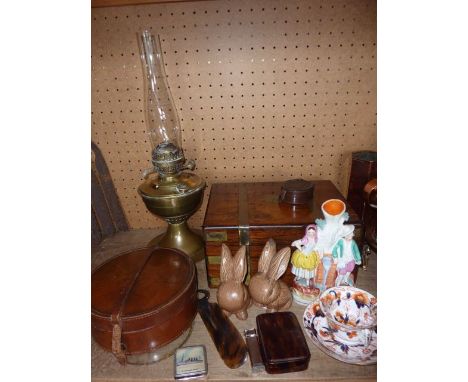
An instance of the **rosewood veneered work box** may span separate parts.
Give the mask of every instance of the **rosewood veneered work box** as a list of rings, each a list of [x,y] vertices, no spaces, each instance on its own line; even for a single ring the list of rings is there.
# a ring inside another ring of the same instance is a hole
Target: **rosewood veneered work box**
[[[249,271],[247,278],[248,284],[249,276],[257,272],[258,261],[265,243],[269,238],[273,238],[276,242],[278,250],[289,245],[295,240],[303,237],[305,228],[309,224],[314,223],[316,218],[323,218],[321,207],[322,203],[329,199],[340,199],[346,202],[345,198],[338,190],[332,182],[327,180],[316,180],[312,199],[307,204],[295,205],[280,202],[279,198],[283,182],[247,183],[235,183],[213,184],[211,190],[203,225],[203,233],[205,241],[205,259],[209,286],[213,288],[219,285],[220,256],[222,243],[227,244],[233,253],[242,245],[246,245]],[[355,211],[346,203],[349,216],[347,223],[355,225],[355,239],[359,244],[361,236],[361,221]],[[282,279],[291,286],[294,276],[289,266]]]

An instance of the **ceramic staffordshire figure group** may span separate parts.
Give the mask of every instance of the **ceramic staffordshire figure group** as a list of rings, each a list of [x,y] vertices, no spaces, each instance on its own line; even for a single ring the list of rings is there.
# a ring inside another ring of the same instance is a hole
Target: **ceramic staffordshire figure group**
[[[315,300],[322,291],[332,286],[345,285],[354,285],[350,277],[355,266],[361,264],[361,258],[357,243],[353,240],[354,232],[354,225],[344,224],[349,217],[346,211],[345,203],[337,199],[330,199],[322,204],[323,219],[317,219],[315,223],[307,226],[305,232],[305,236],[301,239],[295,241],[290,245],[297,248],[292,255],[291,261],[292,265],[291,272],[296,276],[293,283],[292,291],[293,298],[297,303],[306,305]]]

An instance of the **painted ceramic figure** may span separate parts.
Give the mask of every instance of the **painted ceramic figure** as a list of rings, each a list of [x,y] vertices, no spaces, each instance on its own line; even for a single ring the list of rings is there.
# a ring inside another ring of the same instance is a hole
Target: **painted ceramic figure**
[[[324,219],[316,219],[318,238],[316,248],[320,255],[321,260],[316,270],[314,282],[316,287],[321,291],[333,286],[335,286],[337,264],[334,261],[332,253],[336,243],[342,238],[342,234],[344,222],[348,219],[349,215],[346,211],[346,206],[344,202],[338,199],[331,199],[324,202],[321,207]]]
[[[292,254],[292,272],[296,277],[293,283],[293,299],[300,304],[307,304],[314,301],[322,291],[328,288],[343,284],[353,285],[350,275],[355,266],[361,264],[361,258],[357,244],[353,239],[354,225],[343,224],[349,219],[349,215],[346,211],[346,204],[340,199],[329,199],[322,204],[321,209],[325,219],[316,219],[315,224],[307,226],[305,236],[300,240],[296,240],[291,244],[298,249]]]
[[[291,259],[292,267],[291,272],[296,276],[293,283],[293,297],[295,301],[301,304],[307,304],[313,301],[317,298],[319,291],[314,286],[313,280],[315,276],[315,271],[320,261],[320,257],[319,253],[316,249],[317,241],[317,227],[314,223],[306,227],[304,238],[295,241],[290,245],[297,248],[294,252]]]
[[[354,225],[343,225],[342,238],[338,240],[333,249],[332,254],[338,275],[334,284],[337,286],[344,284],[353,285],[353,284],[349,277],[355,266],[361,264],[361,256],[357,243],[353,240],[354,232]]]

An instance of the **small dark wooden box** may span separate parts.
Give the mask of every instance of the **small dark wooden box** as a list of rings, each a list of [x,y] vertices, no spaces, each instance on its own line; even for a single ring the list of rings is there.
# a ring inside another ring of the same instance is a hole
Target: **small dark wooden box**
[[[260,349],[265,366],[266,372],[273,374],[302,371],[308,368],[310,357],[310,352],[301,327],[294,313],[290,312],[277,312],[275,313],[267,313],[258,315],[256,318]]]
[[[273,238],[276,242],[278,250],[291,244],[295,240],[303,237],[305,228],[308,224],[314,223],[316,218],[323,218],[321,206],[324,201],[335,198],[347,201],[330,180],[316,180],[313,197],[308,204],[300,205],[294,205],[278,202],[283,182],[213,184],[211,191],[203,225],[208,283],[211,288],[216,288],[219,284],[221,245],[224,241],[234,254],[242,244],[246,245],[249,271],[246,282],[248,283],[249,277],[257,272],[258,263],[263,247],[269,238]],[[347,210],[350,217],[347,223],[356,225],[355,234],[355,240],[360,244],[361,232],[361,222],[358,216],[347,203]],[[291,286],[294,277],[289,267],[281,279]]]

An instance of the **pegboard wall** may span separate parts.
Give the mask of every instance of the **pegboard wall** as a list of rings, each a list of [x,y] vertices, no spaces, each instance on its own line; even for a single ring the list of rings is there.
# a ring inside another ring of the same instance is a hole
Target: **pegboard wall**
[[[184,150],[187,158],[196,159],[197,167],[195,172],[210,184],[217,182],[281,181],[301,177],[305,179],[331,179],[346,196],[352,151],[376,149],[376,2],[367,0],[308,0],[274,1],[222,0],[100,8],[92,8],[92,139],[100,148],[105,158],[131,228],[147,228],[165,226],[163,222],[150,214],[136,191],[142,180],[142,171],[150,166],[150,145],[145,123],[143,74],[138,51],[137,30],[147,28],[160,35],[168,80],[181,121]],[[202,208],[188,222],[198,228],[202,223],[209,193],[208,186]]]

